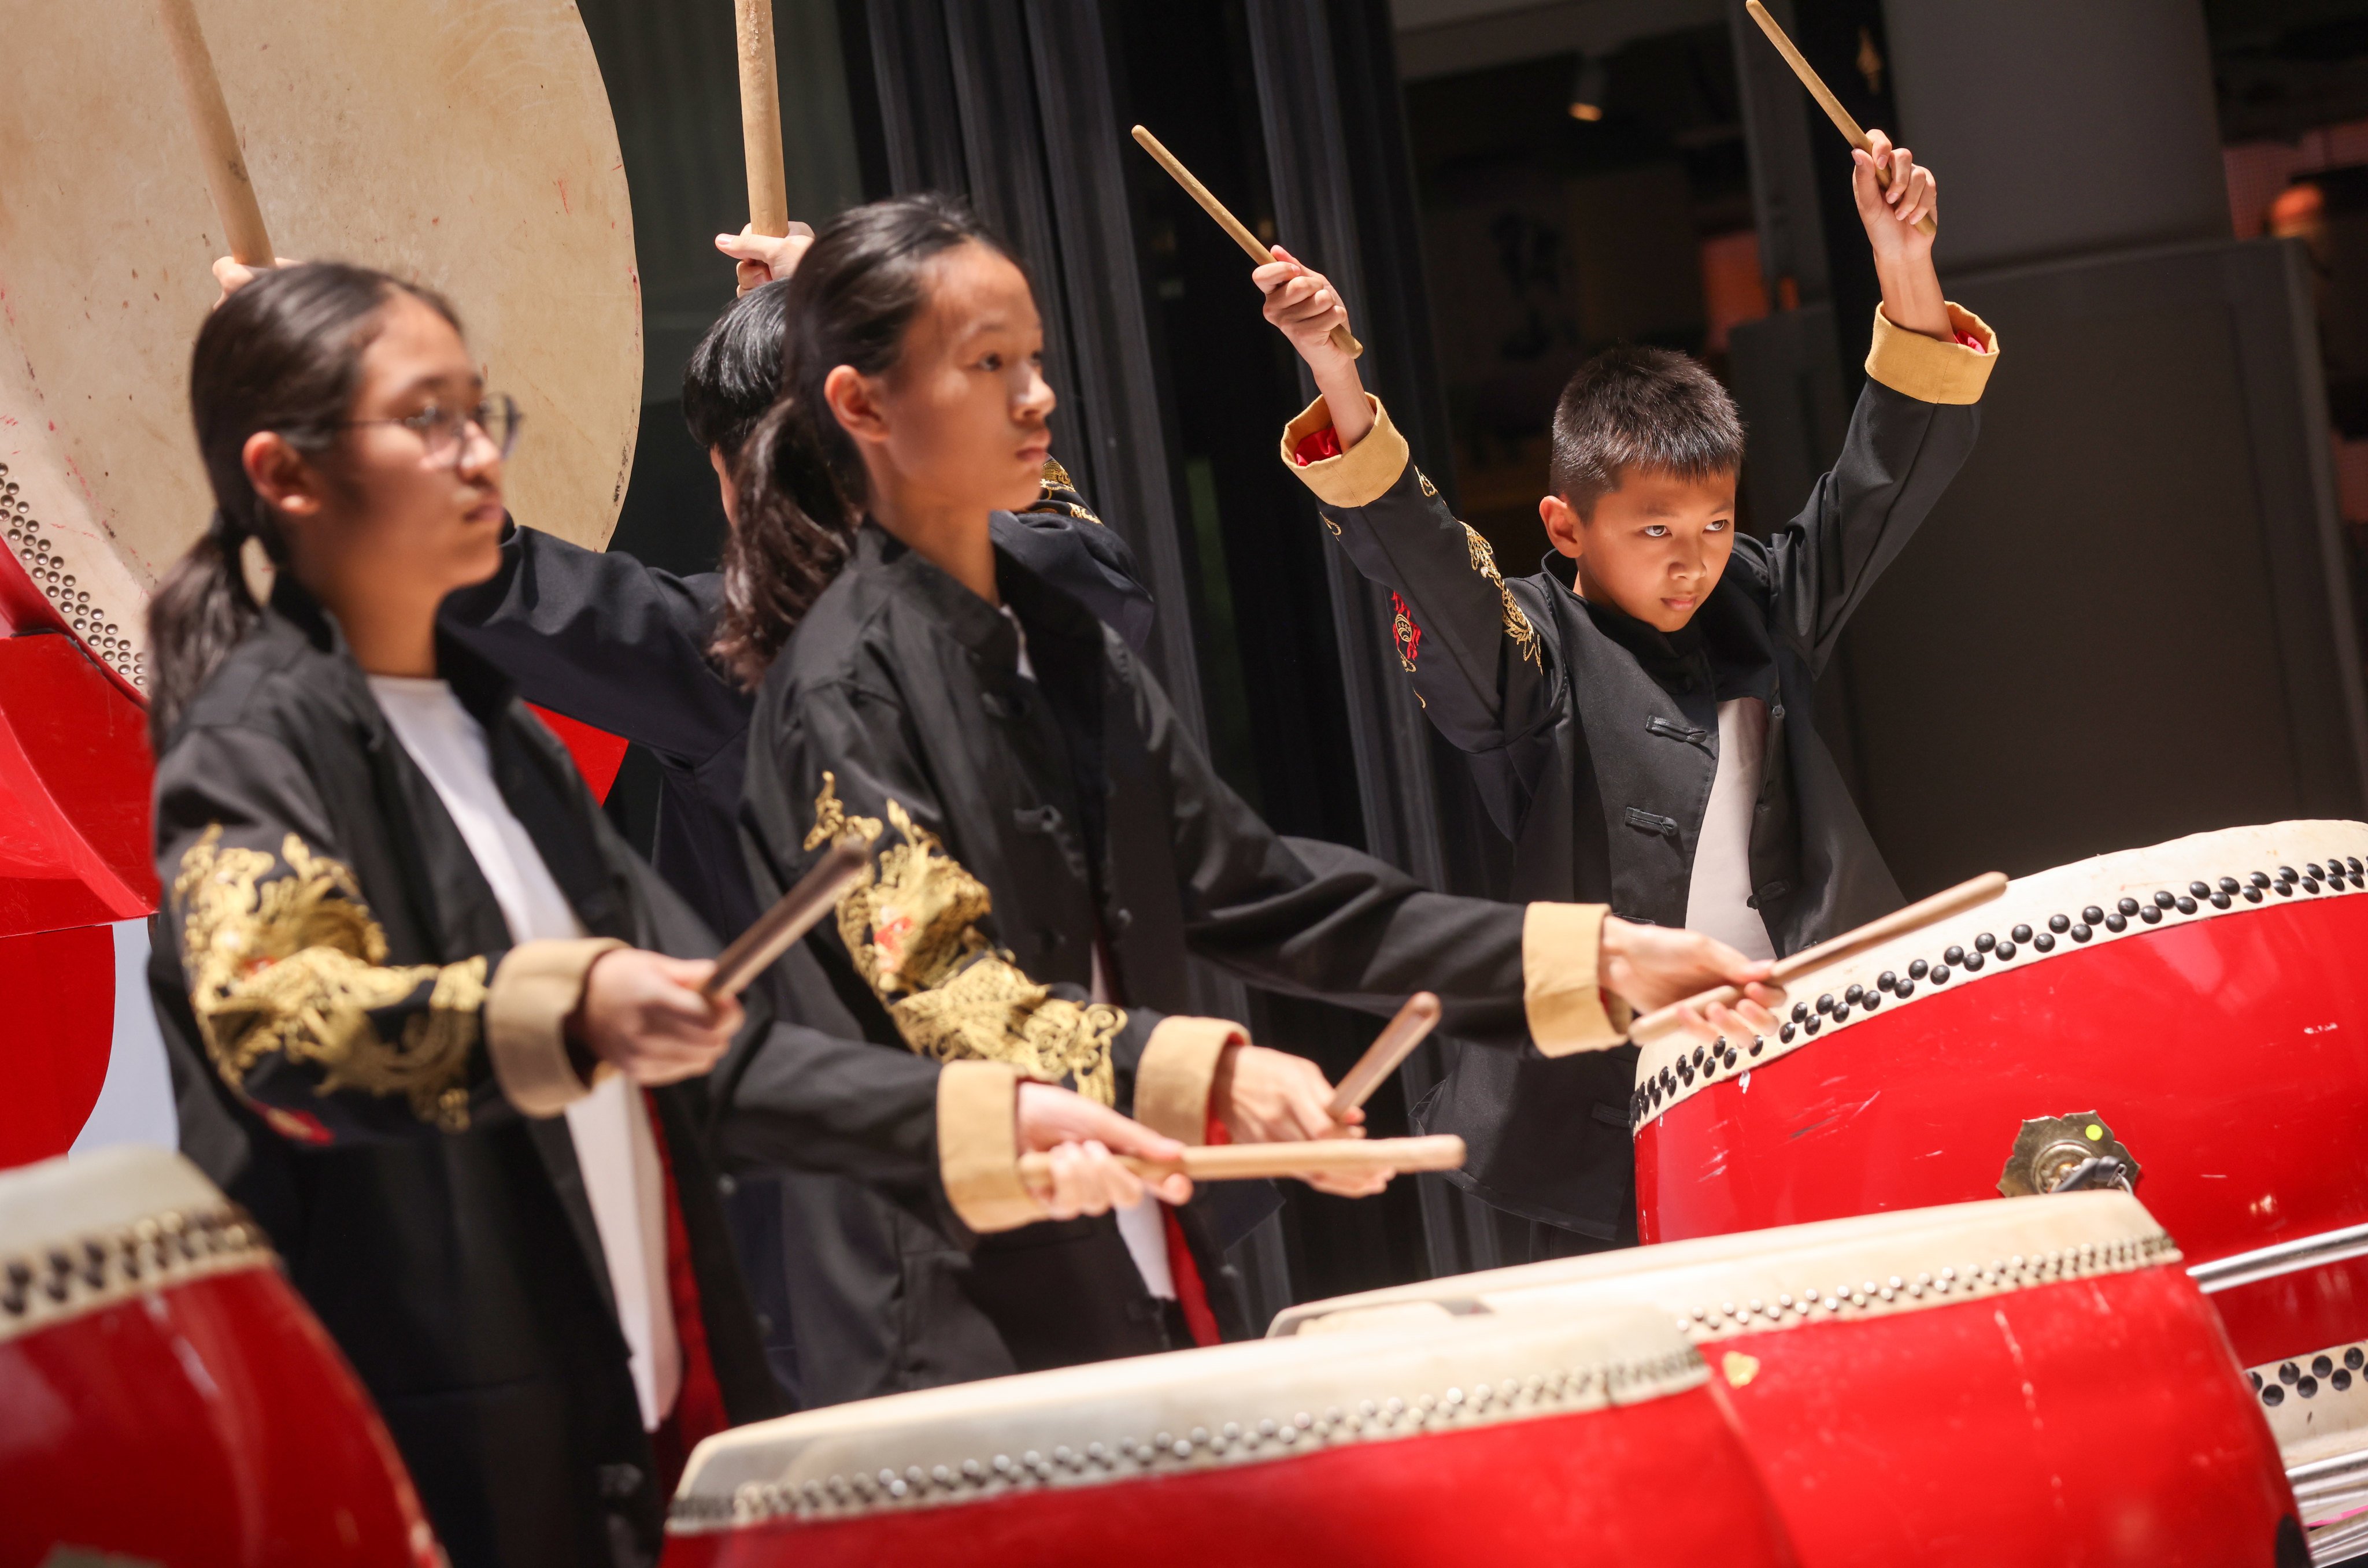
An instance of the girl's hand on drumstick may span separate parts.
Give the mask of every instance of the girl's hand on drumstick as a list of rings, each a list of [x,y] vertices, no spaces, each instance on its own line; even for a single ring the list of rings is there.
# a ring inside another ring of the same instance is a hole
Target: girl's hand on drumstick
[[[1189,1201],[1193,1188],[1190,1178],[1178,1173],[1148,1185],[1117,1159],[1121,1153],[1158,1160],[1179,1159],[1184,1146],[1120,1114],[1056,1085],[1028,1081],[1019,1085],[1017,1108],[1019,1145],[1023,1153],[1047,1153],[1051,1157],[1053,1191],[1041,1195],[1055,1219],[1071,1219],[1138,1204],[1147,1193],[1173,1205]]]
[[[1273,262],[1254,268],[1253,280],[1265,295],[1263,313],[1310,366],[1312,375],[1324,397],[1344,452],[1368,434],[1374,421],[1357,369],[1357,360],[1333,343],[1330,334],[1347,324],[1346,306],[1327,278],[1305,267],[1280,246],[1272,248]]]
[[[1211,1108],[1235,1143],[1279,1142],[1365,1136],[1363,1110],[1352,1108],[1343,1119],[1334,1121],[1328,1108],[1332,1088],[1318,1067],[1304,1058],[1254,1045],[1239,1045],[1224,1051],[1211,1091]],[[1318,1190],[1344,1198],[1378,1194],[1388,1183],[1389,1172],[1326,1174],[1301,1178]]]
[[[746,227],[737,234],[720,234],[715,237],[716,249],[736,261],[737,293],[743,295],[768,283],[791,277],[815,236],[813,228],[805,222],[791,221],[787,236],[776,237],[756,233]]]
[[[1737,1006],[1714,1006],[1705,1011],[1689,1009],[1682,1016],[1687,1031],[1706,1044],[1723,1035],[1734,1040],[1777,1033],[1779,1025],[1771,1010],[1784,1000],[1782,988],[1765,982],[1773,966],[1770,960],[1749,960],[1727,945],[1698,932],[1632,923],[1606,915],[1600,951],[1600,984],[1643,1014],[1725,984],[1743,989],[1746,997]]]
[[[1947,341],[1954,340],[1944,297],[1932,260],[1933,237],[1917,225],[1937,211],[1937,181],[1931,170],[1915,163],[1910,150],[1894,146],[1883,130],[1869,131],[1872,152],[1853,149],[1853,196],[1870,243],[1883,290],[1883,313],[1896,326]],[[1879,170],[1889,179],[1887,187],[1877,179]]]
[[[212,262],[211,271],[222,291],[211,308],[217,308],[233,293],[268,268],[249,266],[226,256]],[[273,267],[282,267],[297,264],[292,258],[276,257]]]
[[[710,999],[698,990],[714,968],[711,960],[687,960],[639,949],[613,949],[598,956],[586,974],[581,1001],[565,1024],[568,1037],[639,1085],[660,1085],[703,1074],[714,1065],[741,1027],[744,1012],[735,998]]]

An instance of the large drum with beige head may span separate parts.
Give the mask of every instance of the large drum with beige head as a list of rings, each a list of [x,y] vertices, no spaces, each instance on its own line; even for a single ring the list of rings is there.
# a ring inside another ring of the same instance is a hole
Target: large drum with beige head
[[[235,1564],[242,1568],[435,1568],[443,1559],[391,1438],[346,1361],[284,1277],[260,1230],[178,1154],[127,1146],[0,1174],[0,1564]]]
[[[281,0],[197,0],[198,11],[267,223],[282,256],[357,260],[432,286],[454,301],[493,386],[516,397],[529,421],[506,485],[519,520],[597,548],[611,533],[631,461],[641,399],[641,323],[626,180],[603,83],[576,8],[565,0],[328,0],[292,8]],[[189,345],[217,293],[209,265],[227,251],[166,41],[149,0],[99,6],[12,6],[0,62],[0,465],[10,559],[0,611],[20,631],[43,622],[71,630],[132,690],[142,679],[144,601],[160,576],[203,528],[211,508],[186,406]]]
[[[1698,1346],[1713,1372],[1804,1568],[1987,1568],[2023,1562],[2100,1568],[2303,1568],[2306,1547],[2276,1447],[2212,1309],[2184,1272],[2178,1248],[2136,1199],[2122,1192],[2082,1192],[1898,1212],[1646,1247],[1436,1280],[1293,1308],[1277,1318],[1275,1336],[1461,1328],[1476,1321],[1582,1320],[1616,1309],[1649,1306]],[[1688,1475],[1660,1506],[1693,1506],[1707,1490]]]
[[[710,1437],[696,1449],[674,1504],[664,1568],[822,1568],[891,1563],[962,1563],[967,1568],[1301,1568],[1318,1563],[1422,1568],[1452,1563],[1600,1568],[1775,1568],[1794,1560],[1700,1358],[1660,1313],[1620,1308],[1556,1319],[1487,1320],[1183,1351],[858,1402]]]
[[[2178,1241],[2194,1279],[2216,1307],[2283,1448],[2320,1553],[2368,1546],[2368,824],[2295,820],[2213,832],[2076,862],[2014,881],[1998,901],[1796,979],[1777,1035],[1712,1049],[1672,1040],[1642,1050],[1634,1104],[1640,1226],[1646,1241],[1671,1241],[1845,1215],[2099,1185],[2129,1187]]]

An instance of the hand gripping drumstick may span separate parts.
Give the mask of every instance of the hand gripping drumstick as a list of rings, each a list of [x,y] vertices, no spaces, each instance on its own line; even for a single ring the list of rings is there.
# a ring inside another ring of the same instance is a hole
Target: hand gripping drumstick
[[[1452,1134],[1385,1140],[1343,1139],[1186,1147],[1180,1160],[1158,1161],[1121,1155],[1121,1162],[1141,1177],[1154,1181],[1179,1172],[1196,1181],[1263,1178],[1349,1173],[1439,1171],[1459,1169],[1466,1159],[1463,1140]],[[1041,1189],[1051,1187],[1051,1155],[1032,1152],[1019,1156],[1019,1170],[1023,1183]]]
[[[738,68],[751,233],[770,237],[784,237],[790,233],[771,0],[735,0]]]
[[[1415,993],[1340,1082],[1326,1109],[1336,1122],[1364,1103],[1436,1026],[1440,1017],[1440,1004],[1434,993]]]
[[[1991,871],[1777,962],[1767,981],[1781,987],[1801,974],[1851,957],[1997,898],[2006,890],[2009,879],[2002,873]],[[1715,1005],[1734,1005],[1742,995],[1736,987],[1721,987],[1696,995],[1637,1019],[1629,1032],[1631,1041],[1642,1045],[1654,1043],[1679,1031],[1679,1011],[1686,1006],[1700,1009]]]
[[[1144,125],[1133,126],[1133,136],[1258,266],[1273,262],[1272,254]],[[1334,327],[1329,336],[1334,347],[1353,358],[1361,357],[1361,346],[1344,324]]]
[[[1872,152],[1872,142],[1791,40],[1759,0],[1746,0],[1746,9],[1842,134],[1857,150]],[[1936,220],[1929,214],[1918,222],[1917,228],[1930,237],[1937,233]],[[1891,178],[1887,166],[1879,161],[1874,170],[1879,185],[1887,188]]]
[[[275,256],[225,99],[195,11],[195,0],[158,0],[160,17],[170,46],[190,122],[205,163],[210,191],[233,258],[245,266],[268,267],[275,265]]]
[[[709,980],[700,988],[702,995],[713,998],[735,995],[830,912],[868,865],[868,844],[852,834],[841,836],[805,876],[723,952]]]

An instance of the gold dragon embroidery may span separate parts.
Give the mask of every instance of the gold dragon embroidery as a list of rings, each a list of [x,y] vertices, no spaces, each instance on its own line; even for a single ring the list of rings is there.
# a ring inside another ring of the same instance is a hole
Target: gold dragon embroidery
[[[1126,1022],[1121,1008],[1059,998],[1019,970],[1010,952],[995,949],[976,926],[993,909],[989,890],[945,852],[939,837],[916,824],[899,801],[887,801],[888,823],[901,841],[882,849],[837,908],[837,930],[860,975],[881,998],[910,1050],[940,1061],[980,1059],[1005,1062],[1030,1078],[1055,1083],[1070,1077],[1079,1093],[1108,1106],[1116,1098],[1110,1044]],[[816,849],[850,831],[875,845],[884,830],[879,819],[849,815],[837,795],[835,774],[825,770],[805,849]]]
[[[218,824],[185,853],[171,892],[183,926],[183,963],[196,1022],[216,1069],[235,1090],[257,1062],[272,1053],[321,1068],[320,1096],[353,1088],[375,1096],[403,1095],[416,1116],[451,1132],[469,1126],[467,1078],[485,995],[485,960],[481,956],[450,965],[384,966],[387,943],[346,866],[313,853],[294,833],[285,836],[279,858],[290,874],[266,881],[276,861],[264,850],[221,846]],[[381,1040],[370,1013],[403,1002],[430,985],[428,1006],[407,1019],[397,1045]]]
[[[1470,565],[1497,588],[1502,605],[1504,632],[1518,647],[1523,659],[1542,665],[1535,631],[1505,584],[1496,562],[1492,545],[1475,529],[1459,522],[1466,535]]]

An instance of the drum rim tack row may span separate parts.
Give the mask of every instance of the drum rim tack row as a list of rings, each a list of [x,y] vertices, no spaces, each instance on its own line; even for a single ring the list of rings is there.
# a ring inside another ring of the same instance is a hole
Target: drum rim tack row
[[[135,617],[128,633],[64,567],[65,557],[51,547],[6,461],[0,461],[0,521],[9,551],[25,578],[42,594],[59,619],[74,632],[85,647],[121,679],[139,690],[145,690],[144,625]]]
[[[261,1230],[243,1210],[226,1200],[215,1208],[162,1210],[128,1223],[57,1239],[27,1251],[0,1256],[0,1344],[66,1323],[149,1292],[271,1263],[276,1257]]]
[[[1986,1300],[2016,1291],[2179,1264],[2182,1256],[2175,1242],[2135,1199],[2110,1190],[1904,1210],[1661,1244],[1648,1247],[1462,1276],[1470,1290],[1449,1308],[1429,1281],[1297,1305],[1278,1314],[1269,1333],[1276,1338],[1322,1331],[1325,1321],[1360,1312],[1429,1302],[1457,1312],[1489,1312],[1498,1294],[1528,1297],[1619,1290],[1621,1281],[1694,1271],[1762,1275],[1760,1282],[1721,1290],[1718,1300],[1673,1301],[1678,1290],[1653,1298],[1670,1310],[1676,1328],[1697,1345],[1827,1322],[1852,1322]],[[1962,1258],[1973,1238],[1929,1236],[1932,1229],[2021,1231],[2036,1222],[2066,1232],[2092,1232],[2089,1239],[1964,1263],[1937,1261],[1939,1257]],[[1886,1252],[1884,1272],[1866,1279],[1863,1261],[1832,1290],[1785,1276],[1836,1266],[1803,1256],[1848,1248]],[[1910,1274],[1897,1257],[1920,1245],[1931,1248]],[[1786,1238],[1778,1249],[1765,1244],[1771,1233]]]
[[[1650,1309],[1629,1307],[1591,1314],[1585,1323],[1486,1321],[1446,1327],[1418,1346],[1392,1333],[1338,1336],[1316,1353],[1334,1362],[1353,1362],[1373,1396],[1321,1403],[1254,1387],[1239,1394],[1246,1406],[1264,1399],[1282,1413],[1050,1449],[997,1443],[1005,1451],[904,1469],[837,1467],[830,1475],[796,1473],[817,1444],[792,1451],[774,1481],[750,1479],[702,1494],[702,1476],[791,1440],[798,1429],[848,1426],[848,1437],[877,1442],[933,1432],[935,1404],[992,1402],[1005,1389],[1018,1394],[1079,1388],[1074,1369],[896,1395],[743,1427],[700,1444],[670,1511],[668,1531],[678,1536],[768,1523],[824,1523],[1089,1485],[1186,1476],[1348,1448],[1506,1424],[1599,1413],[1691,1392],[1710,1381],[1709,1368],[1693,1346],[1662,1327]],[[1254,1377],[1290,1366],[1270,1340],[1167,1353],[1119,1364],[1145,1378],[1190,1358],[1190,1394],[1244,1368]],[[1435,1361],[1460,1354],[1469,1376],[1416,1394],[1381,1392],[1395,1361]],[[857,1424],[881,1414],[893,1418],[882,1430],[866,1431]],[[1554,1356],[1544,1346],[1576,1342],[1581,1354]],[[1498,1343],[1508,1326],[1517,1335],[1512,1346]],[[1087,1421],[1062,1406],[1063,1420]]]
[[[2004,894],[1943,927],[1920,932],[1806,977],[1795,984],[1777,1036],[1705,1048],[1679,1037],[1641,1048],[1631,1107],[1632,1127],[1641,1130],[1697,1093],[1803,1050],[1821,1035],[1874,1018],[1886,997],[1901,1003],[1941,993],[1950,981],[1930,983],[1930,974],[1948,975],[1959,988],[2080,951],[2178,925],[2368,891],[2368,824],[2342,820],[2296,820],[2261,826],[2222,830],[2071,863],[2012,881]],[[2127,892],[2095,926],[2084,920],[2085,907],[2064,908],[2057,887],[2077,877],[2154,885],[2143,899]],[[2325,864],[2276,859],[2234,872],[2218,862],[2248,858],[2231,852],[2247,839],[2260,845],[2282,838],[2281,854],[2290,858],[2298,838],[2322,848],[2338,839],[2345,854]],[[2117,869],[2178,858],[2203,866],[2211,869],[2173,883],[2167,875],[2117,877]],[[1926,963],[1926,972],[1897,976],[1910,951]],[[1894,971],[1895,985],[1877,988],[1885,971]]]

